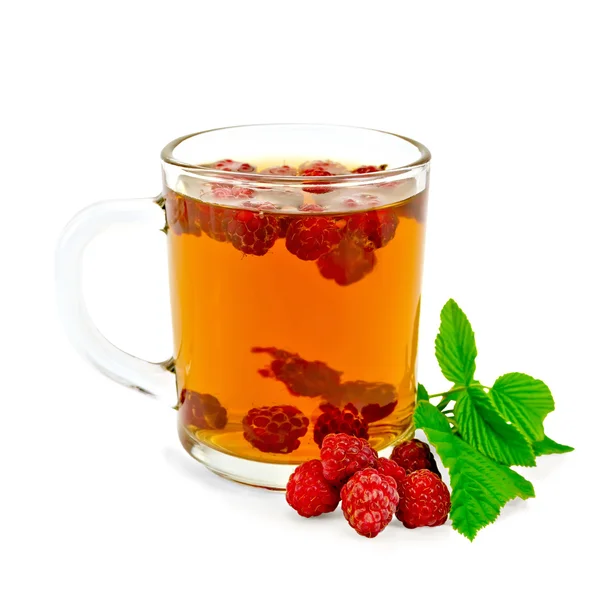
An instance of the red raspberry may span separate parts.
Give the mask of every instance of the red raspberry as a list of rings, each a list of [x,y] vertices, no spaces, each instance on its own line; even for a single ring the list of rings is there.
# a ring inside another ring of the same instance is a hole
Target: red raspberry
[[[180,402],[179,411],[182,420],[185,425],[190,425],[202,429],[223,429],[226,425],[228,420],[226,409],[222,406],[217,398],[209,394],[203,394],[187,389],[182,389],[180,396]]]
[[[335,484],[344,483],[356,472],[368,467],[375,467],[377,463],[377,454],[369,445],[367,441],[344,433],[332,433],[325,436],[321,449],[321,457],[323,464],[323,472],[325,479]]]
[[[359,380],[346,382],[337,387],[325,396],[326,400],[339,407],[344,406],[349,403],[357,407],[368,424],[382,419],[392,414],[398,403],[396,388],[391,384],[379,382],[372,383]]]
[[[309,422],[308,418],[297,408],[289,405],[271,406],[251,409],[243,419],[244,438],[253,446],[263,452],[268,452],[285,454],[291,452],[299,447],[301,438],[307,433]]]
[[[337,247],[330,252],[319,257],[317,261],[318,268],[322,276],[326,279],[333,279],[338,285],[345,286],[350,285],[359,281],[372,272],[376,264],[377,260],[374,252],[367,251],[350,241],[344,239]]]
[[[298,168],[298,175],[305,175],[307,171],[315,169],[327,171],[333,175],[340,175],[349,173],[348,169],[343,164],[328,160],[317,160],[313,161],[308,161],[301,164]]]
[[[359,438],[368,439],[368,435],[367,424],[353,405],[348,404],[342,410],[328,404],[322,407],[323,413],[318,418],[314,426],[314,439],[316,444],[321,448],[324,437],[331,433],[344,433]]]
[[[286,165],[280,166],[275,166],[264,169],[260,172],[263,174],[270,174],[280,176],[295,176],[297,173],[297,168]]]
[[[380,167],[370,165],[364,165],[357,168],[352,171],[352,173],[361,174],[383,171],[387,168],[386,164],[378,166]]]
[[[434,458],[428,445],[417,439],[413,439],[399,443],[393,450],[390,458],[406,470],[409,474],[418,470],[426,469],[440,476],[440,473]]]
[[[296,468],[289,480],[286,489],[286,499],[289,505],[293,508],[303,517],[312,517],[334,511],[339,503],[340,495],[339,489],[328,482],[324,479],[321,461],[315,459],[304,463]]]
[[[398,218],[395,212],[390,209],[382,209],[361,213],[355,214],[348,217],[347,224],[348,235],[352,238],[355,243],[366,250],[373,250],[381,248],[388,244],[394,238],[398,222]]]
[[[250,350],[254,353],[267,353],[274,359],[267,368],[260,369],[258,373],[265,377],[273,378],[283,383],[291,394],[295,396],[314,397],[320,396],[336,388],[340,384],[341,373],[329,367],[326,363],[319,361],[308,361],[295,354],[272,347],[255,347]]]
[[[322,169],[316,168],[301,171],[300,175],[308,177],[326,177],[333,176],[331,172]],[[305,192],[315,194],[322,194],[327,193],[331,190],[330,186],[322,185],[316,186],[312,185],[310,186],[306,186],[302,188]]]
[[[398,505],[399,497],[395,480],[391,477],[385,475],[372,468],[367,468],[354,474],[341,490],[342,510],[346,519],[352,528],[361,535],[371,538],[377,536],[391,521]]]
[[[396,514],[397,518],[409,529],[426,526],[433,527],[441,525],[446,522],[451,507],[450,494],[446,485],[437,475],[428,470],[422,469],[409,474],[401,484],[399,501]]]
[[[229,159],[225,159],[209,164],[205,165],[206,167],[222,171],[231,172],[253,172],[257,169],[255,167],[247,163],[243,163]]]
[[[405,469],[399,466],[398,464],[391,460],[386,458],[377,458],[377,470],[381,473],[388,476],[393,478],[396,482],[399,491],[400,489],[400,485],[402,481],[406,478],[406,473]]]
[[[296,217],[288,228],[286,238],[286,249],[302,260],[315,260],[338,245],[342,238],[341,230],[344,225],[343,221],[325,217],[316,216]]]
[[[211,193],[213,197],[218,200],[242,200],[252,198],[255,196],[255,191],[249,188],[225,184],[217,183],[215,184],[211,184]]]
[[[241,203],[242,207],[253,209],[261,211],[273,211],[277,210],[277,206],[271,202],[267,200],[257,199],[251,200],[246,200]]]
[[[247,254],[259,256],[266,254],[271,247],[275,244],[279,236],[279,231],[276,217],[262,214],[262,213],[245,210],[234,211],[227,223],[226,229],[228,238],[235,248]]]

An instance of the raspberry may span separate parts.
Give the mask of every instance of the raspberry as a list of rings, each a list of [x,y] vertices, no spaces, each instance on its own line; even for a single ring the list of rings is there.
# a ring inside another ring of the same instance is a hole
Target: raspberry
[[[348,217],[347,228],[348,233],[355,243],[366,250],[373,250],[381,248],[388,244],[394,238],[398,222],[398,218],[395,212],[390,209],[381,209],[353,215]]]
[[[187,389],[182,389],[180,396],[180,403],[179,412],[184,423],[202,429],[223,429],[226,425],[228,420],[226,409],[222,406],[217,398],[209,394],[203,394]]]
[[[326,170],[317,168],[311,168],[313,169],[308,169],[300,173],[302,176],[313,177],[327,177],[332,176],[332,173]],[[302,188],[305,192],[315,194],[322,194],[327,193],[332,190],[329,186],[323,185],[316,186],[310,185],[312,186],[306,186]]]
[[[343,237],[341,231],[345,222],[331,218],[316,216],[297,217],[288,227],[286,238],[286,249],[302,260],[315,260],[338,245]]]
[[[352,173],[361,174],[376,172],[385,170],[388,166],[385,164],[378,167],[371,165],[364,165],[357,168],[352,171]]]
[[[301,438],[307,433],[309,422],[308,418],[296,407],[288,405],[281,406],[270,406],[251,409],[243,419],[244,438],[254,447],[263,452],[268,452],[285,454],[291,452],[299,447]]]
[[[367,441],[344,433],[332,433],[325,436],[321,449],[321,457],[323,464],[323,472],[325,479],[335,484],[344,483],[356,472],[368,467],[375,467],[377,463],[377,454],[369,445]]]
[[[214,198],[220,200],[242,200],[252,198],[255,196],[255,191],[249,188],[225,184],[218,183],[216,184],[211,184],[211,193]]]
[[[406,470],[409,474],[418,470],[426,469],[440,476],[440,473],[434,458],[428,445],[420,440],[414,439],[399,443],[393,450],[390,458]]]
[[[392,414],[397,405],[398,399],[396,389],[392,384],[379,382],[372,383],[359,380],[346,382],[341,385],[325,396],[325,399],[339,407],[350,403],[357,407],[368,424],[382,419]]]
[[[245,210],[234,211],[227,223],[226,228],[227,236],[229,240],[235,248],[247,254],[259,256],[266,254],[271,247],[275,244],[279,236],[279,231],[276,217],[256,212]]]
[[[342,373],[329,367],[326,363],[319,361],[308,361],[295,354],[272,347],[255,347],[250,350],[254,353],[267,353],[274,359],[267,368],[260,369],[259,373],[264,377],[271,377],[285,384],[290,394],[295,396],[316,397],[327,393],[339,386]]]
[[[209,164],[205,165],[206,167],[222,171],[231,172],[253,172],[257,169],[255,167],[247,163],[243,163],[229,159],[225,159]]]
[[[338,489],[324,479],[321,461],[315,459],[304,463],[296,468],[289,480],[286,489],[286,499],[289,505],[293,508],[303,517],[312,517],[334,511],[339,503],[340,493]]]
[[[372,272],[376,264],[377,260],[374,252],[367,251],[350,241],[344,239],[337,247],[330,252],[319,257],[317,261],[318,268],[322,276],[326,279],[333,279],[338,285],[343,286],[350,285],[359,281]]]
[[[358,410],[351,404],[346,405],[342,410],[329,404],[322,407],[323,413],[318,418],[314,426],[314,439],[316,444],[321,448],[324,437],[330,433],[344,433],[359,438],[368,439],[367,424],[359,414]]]
[[[270,174],[280,176],[295,176],[297,173],[297,168],[286,165],[280,166],[275,166],[264,169],[260,172],[263,174]]]
[[[402,481],[406,478],[406,473],[405,469],[399,466],[398,464],[391,460],[386,458],[377,458],[377,468],[378,472],[393,478],[396,482],[399,491],[400,489],[400,485]]]
[[[301,164],[298,168],[298,175],[306,175],[307,171],[315,169],[328,172],[332,175],[340,175],[349,173],[348,169],[343,164],[328,160],[317,160],[313,161],[308,161]]]
[[[391,477],[385,475],[372,468],[366,468],[352,476],[342,489],[341,493],[342,505],[342,510],[346,519],[350,525],[358,534],[371,538],[377,536],[391,521],[398,505],[399,497],[395,480]]]
[[[422,469],[409,474],[400,486],[400,497],[396,514],[397,518],[409,529],[426,526],[431,527],[439,526],[446,522],[451,507],[450,494],[447,487],[440,477],[428,470]]]

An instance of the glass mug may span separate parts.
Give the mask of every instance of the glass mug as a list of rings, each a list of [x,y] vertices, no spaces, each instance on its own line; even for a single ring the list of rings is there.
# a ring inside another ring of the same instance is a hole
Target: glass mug
[[[171,394],[176,384],[179,434],[184,449],[214,472],[242,483],[282,490],[296,464],[319,456],[319,446],[327,432],[345,432],[365,438],[379,451],[412,434],[412,416],[416,393],[416,365],[422,265],[430,154],[424,146],[405,137],[369,129],[329,125],[275,124],[223,128],[185,136],[168,144],[161,153],[164,193],[152,199],[108,201],[91,206],[72,219],[58,245],[57,266],[59,308],[69,338],[78,350],[102,372],[121,383],[153,395]],[[102,336],[91,320],[84,303],[81,282],[81,260],[86,244],[111,224],[141,221],[167,233],[175,356],[161,363],[150,363],[121,351]]]

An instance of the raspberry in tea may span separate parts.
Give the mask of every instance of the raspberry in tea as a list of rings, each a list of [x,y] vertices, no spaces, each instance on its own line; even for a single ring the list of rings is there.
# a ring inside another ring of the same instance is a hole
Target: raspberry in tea
[[[240,157],[220,160],[205,166],[224,172],[222,183],[216,176],[200,187],[165,191],[175,346],[175,366],[178,388],[183,391],[179,414],[180,433],[187,448],[197,442],[236,457],[273,463],[296,464],[319,457],[319,447],[328,434],[350,434],[378,451],[409,432],[415,397],[415,365],[426,191],[416,192],[416,185],[409,181],[385,187],[376,182],[340,190],[318,178],[340,175],[363,178],[386,167],[345,165],[330,159],[246,161]],[[298,182],[273,187],[255,172]],[[232,173],[249,173],[247,177],[232,179]]]

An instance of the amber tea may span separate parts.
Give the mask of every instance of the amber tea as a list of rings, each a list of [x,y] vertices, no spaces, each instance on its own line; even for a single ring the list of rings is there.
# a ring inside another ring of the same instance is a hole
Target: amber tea
[[[197,443],[238,458],[293,465],[318,456],[320,443],[328,432],[345,432],[365,438],[378,451],[409,433],[416,392],[415,374],[426,197],[426,188],[419,191],[413,179],[340,190],[328,183],[331,175],[384,171],[385,164],[352,168],[330,161],[292,162],[262,169],[228,159],[207,166],[213,169],[242,174],[255,172],[308,179],[299,187],[270,189],[267,184],[213,182],[187,189],[165,189],[175,351],[174,358],[178,392],[180,437],[188,450]]]

